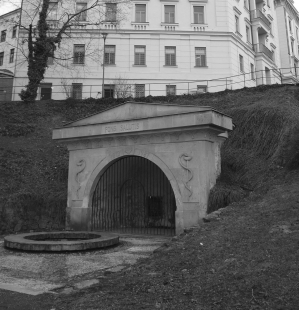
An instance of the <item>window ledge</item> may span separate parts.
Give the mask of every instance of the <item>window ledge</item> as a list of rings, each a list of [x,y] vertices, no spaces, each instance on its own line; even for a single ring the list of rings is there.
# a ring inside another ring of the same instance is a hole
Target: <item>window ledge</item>
[[[147,65],[137,65],[133,64],[132,67],[147,67]]]
[[[242,34],[237,31],[234,33],[241,38],[244,36],[240,35]]]
[[[84,66],[86,64],[84,63],[73,63],[74,66]]]
[[[194,68],[210,68],[207,66],[194,66]]]
[[[104,24],[118,24],[118,21],[102,21],[99,23]]]
[[[244,6],[245,11],[250,14],[250,12],[248,8]]]
[[[75,21],[73,25],[81,24],[79,25],[85,24],[89,24],[90,22],[89,23],[86,19],[86,21],[82,21],[78,20],[79,21]],[[57,21],[58,23],[58,20]]]
[[[149,25],[149,22],[139,22],[133,21],[135,22],[131,22],[131,25],[136,25],[140,24],[145,25]]]
[[[204,23],[191,23],[191,26],[195,26],[208,27],[208,24]]]
[[[170,23],[162,22],[161,25],[164,26],[166,25],[171,26],[177,26],[180,24],[178,23]]]
[[[162,67],[171,68],[176,68],[179,66],[175,65],[171,66],[172,65],[165,65]]]
[[[104,64],[105,67],[116,67],[116,64]],[[103,64],[100,65],[103,66]]]

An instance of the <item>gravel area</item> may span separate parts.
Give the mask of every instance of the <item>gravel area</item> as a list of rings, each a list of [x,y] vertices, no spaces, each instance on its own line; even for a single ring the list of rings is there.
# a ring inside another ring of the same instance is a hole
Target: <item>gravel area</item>
[[[80,287],[79,283],[100,277],[107,272],[117,272],[135,263],[141,258],[145,258],[169,239],[163,238],[143,238],[121,237],[119,245],[103,249],[90,251],[66,253],[36,253],[13,250],[4,248],[3,243],[3,238],[0,237],[0,288],[10,290],[32,292],[32,295],[70,286]]]

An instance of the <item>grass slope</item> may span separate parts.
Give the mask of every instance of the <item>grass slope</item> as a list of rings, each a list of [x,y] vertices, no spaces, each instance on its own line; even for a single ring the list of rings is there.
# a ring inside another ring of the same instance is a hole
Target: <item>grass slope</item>
[[[62,125],[66,122],[92,114],[117,104],[121,101],[89,99],[81,102],[77,102],[70,100],[66,102],[40,102],[30,105],[18,102],[0,104],[0,172],[1,176],[0,187],[0,233],[15,231],[25,231],[31,229],[60,229],[64,227],[67,189],[68,154],[65,147],[53,142],[51,138],[53,128]],[[234,201],[238,201],[254,190],[267,190],[267,180],[274,177],[281,166],[292,170],[299,166],[299,149],[298,145],[299,121],[298,86],[273,85],[240,90],[193,96],[151,97],[140,99],[146,102],[160,102],[211,106],[222,112],[231,115],[236,126],[235,130],[231,133],[222,150],[222,173],[215,188],[211,192],[209,204],[209,211],[213,211]]]
[[[77,310],[117,310],[162,309],[191,310],[298,310],[299,300],[298,288],[299,278],[298,266],[299,256],[298,246],[299,238],[299,172],[295,171],[271,181],[271,188],[266,195],[251,194],[241,202],[236,202],[224,209],[218,218],[175,238],[149,258],[140,261],[130,269],[114,274],[108,274],[100,279],[100,284],[92,288],[57,298],[54,308],[58,310],[68,309]]]
[[[222,173],[210,196],[209,207],[210,211],[229,204],[219,216],[172,240],[150,258],[141,261],[130,269],[114,274],[108,274],[101,279],[99,286],[66,296],[57,296],[55,309],[192,309],[200,310],[225,309],[297,310],[299,303],[298,285],[299,281],[298,263],[299,221],[299,93],[297,86],[277,85],[195,96],[144,98],[149,102],[161,101],[185,104],[208,105],[232,116],[236,127],[222,148]],[[38,103],[29,106],[19,103],[0,104],[1,181],[0,186],[0,228],[3,232],[33,229],[53,229],[63,227],[66,198],[67,164],[67,150],[50,140],[53,126],[61,126],[64,122],[95,113],[116,102],[89,101],[70,104],[62,102]]]

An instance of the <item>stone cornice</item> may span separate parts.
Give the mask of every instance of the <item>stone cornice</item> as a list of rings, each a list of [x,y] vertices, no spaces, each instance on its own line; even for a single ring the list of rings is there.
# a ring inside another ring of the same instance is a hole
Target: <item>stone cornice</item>
[[[236,6],[233,6],[234,11],[239,15],[243,14],[242,13]]]
[[[127,120],[115,121],[114,122],[90,124],[75,126],[68,125],[68,127],[59,128],[53,130],[53,139],[67,142],[67,140],[97,137],[98,138],[105,138],[111,136],[117,136],[139,134],[137,135],[146,134],[152,131],[159,132],[163,131],[188,130],[207,126],[209,127],[222,128],[222,131],[227,130],[232,130],[232,125],[231,118],[216,111],[210,110],[211,111],[195,112],[191,112],[179,114],[166,115],[148,118],[143,118]]]
[[[116,135],[101,137],[90,137],[74,139],[65,141],[69,150],[88,149],[104,148],[113,147],[127,146],[133,149],[141,145],[175,143],[191,141],[208,141],[212,142],[214,141],[213,137],[215,134],[220,137],[228,132],[217,128],[206,126],[204,127],[199,127],[192,130],[183,130],[163,131],[159,132],[153,131],[144,133],[136,134],[125,134],[116,136]]]
[[[278,5],[284,6],[287,10],[288,14],[290,14],[298,23],[299,25],[299,13],[292,3],[288,0],[275,0],[275,4]]]

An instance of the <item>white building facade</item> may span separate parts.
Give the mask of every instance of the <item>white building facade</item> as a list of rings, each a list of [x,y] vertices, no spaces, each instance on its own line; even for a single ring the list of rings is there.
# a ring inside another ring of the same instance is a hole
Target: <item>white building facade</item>
[[[98,26],[92,25],[88,22],[94,17],[90,10],[80,16],[79,23],[72,30],[72,38],[63,39],[60,48],[55,51],[54,60],[50,59],[48,68],[37,99],[63,99],[70,96],[78,98],[98,97],[123,96],[123,91],[128,96],[138,97],[149,96],[163,96],[169,94],[181,94],[201,92],[212,92],[268,84],[281,83],[282,79],[280,68],[286,65],[280,52],[285,43],[281,39],[282,33],[278,31],[277,10],[273,0],[263,1],[255,0],[133,0],[128,3],[103,2],[103,11]],[[27,64],[24,58],[26,51],[26,31],[21,30],[14,74],[14,91],[13,100],[19,100],[18,94],[22,87],[27,84]],[[51,5],[52,9],[48,17],[53,33],[60,25],[62,13],[62,3],[53,1]],[[71,1],[70,14],[89,6],[91,2],[80,0],[80,2]],[[33,22],[27,4],[24,0],[22,14],[22,24]],[[104,48],[103,34],[107,34]]]
[[[299,52],[298,48],[299,44],[299,19],[298,12],[294,6],[292,1],[288,0],[275,0],[276,7],[276,11],[277,21],[279,33],[280,57],[284,83],[298,83],[299,81],[298,74]]]
[[[16,62],[15,62],[17,51],[18,25],[21,9],[16,10],[0,16],[0,101],[11,100],[13,92],[14,73],[16,70]]]

